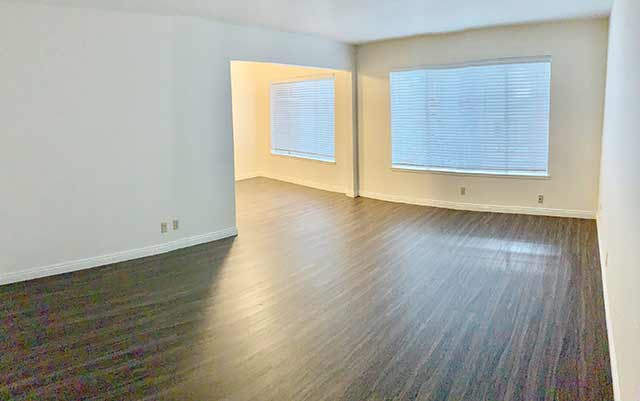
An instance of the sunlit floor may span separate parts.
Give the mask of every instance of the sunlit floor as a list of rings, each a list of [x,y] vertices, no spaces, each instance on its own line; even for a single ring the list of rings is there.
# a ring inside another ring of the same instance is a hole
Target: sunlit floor
[[[359,199],[264,179],[254,179],[237,183],[239,237],[149,258],[0,288],[0,399],[31,400],[59,399],[270,400],[463,400],[474,401],[549,400],[594,401],[613,400],[612,395],[595,221],[585,220],[456,211]]]

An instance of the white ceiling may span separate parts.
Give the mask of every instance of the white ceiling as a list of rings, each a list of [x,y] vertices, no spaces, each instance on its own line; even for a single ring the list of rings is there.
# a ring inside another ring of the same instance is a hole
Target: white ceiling
[[[228,22],[256,25],[286,31],[313,34],[350,43],[359,43],[422,34],[448,32],[490,26],[608,15],[613,0],[16,0],[18,1],[156,13],[166,15],[185,15],[200,16]]]

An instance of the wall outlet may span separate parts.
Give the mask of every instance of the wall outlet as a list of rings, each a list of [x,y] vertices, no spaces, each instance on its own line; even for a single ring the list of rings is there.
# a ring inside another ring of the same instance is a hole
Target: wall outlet
[[[605,267],[608,267],[608,262],[609,254],[610,253],[606,252],[605,257]]]
[[[465,196],[466,194],[466,187],[462,186],[461,188],[460,186],[460,194],[461,196]]]
[[[544,195],[538,195],[538,204],[543,204],[544,202]]]
[[[161,233],[167,233],[168,231],[168,224],[166,222],[162,222],[164,223],[161,223]]]
[[[179,220],[173,220],[172,224],[173,230],[178,230],[179,228]]]

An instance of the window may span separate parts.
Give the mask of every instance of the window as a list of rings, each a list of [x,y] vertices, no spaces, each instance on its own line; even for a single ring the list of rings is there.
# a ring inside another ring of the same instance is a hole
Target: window
[[[321,78],[289,82],[271,83],[271,140],[272,154],[292,156],[334,162],[334,117],[335,99],[334,78]]]
[[[392,167],[400,168],[486,174],[548,176],[548,138],[551,66],[551,58],[532,59],[429,68],[409,71],[390,72],[391,103]]]

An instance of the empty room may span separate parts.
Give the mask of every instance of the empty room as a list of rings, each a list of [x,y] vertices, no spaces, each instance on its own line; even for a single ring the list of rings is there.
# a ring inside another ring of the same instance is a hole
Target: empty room
[[[457,0],[453,1],[223,0],[0,0],[0,261],[0,400],[391,401],[640,401],[640,160],[634,152],[640,148],[640,4],[637,0]]]

